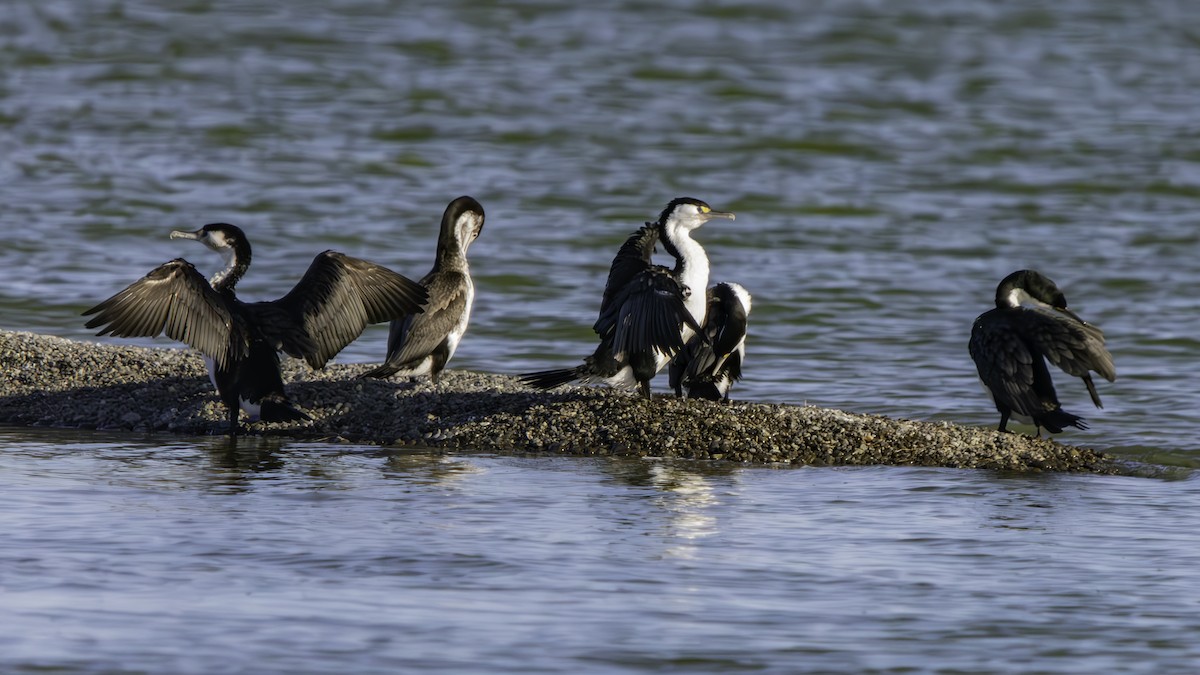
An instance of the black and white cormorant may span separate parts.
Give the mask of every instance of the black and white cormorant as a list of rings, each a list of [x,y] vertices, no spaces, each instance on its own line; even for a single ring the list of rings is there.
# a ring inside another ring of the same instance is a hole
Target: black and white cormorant
[[[238,433],[239,407],[263,421],[294,421],[309,418],[291,404],[284,393],[278,351],[303,359],[317,370],[360,335],[368,324],[394,320],[422,311],[428,292],[419,284],[382,266],[329,250],[317,255],[300,281],[289,293],[275,301],[247,303],[236,298],[235,286],[251,264],[251,247],[241,228],[219,222],[207,225],[194,232],[172,231],[170,237],[196,240],[225,256],[227,265],[208,281],[185,259],[178,258],[159,266],[117,294],[82,313],[95,316],[86,323],[87,328],[105,327],[97,334],[124,337],[155,337],[163,333],[198,350],[205,358],[214,385],[228,412],[230,435]]]
[[[627,239],[614,259],[608,277],[597,322],[592,326],[602,341],[581,366],[525,374],[521,379],[534,387],[548,389],[574,381],[597,382],[620,388],[638,387],[645,398],[650,399],[649,382],[700,328],[706,309],[705,295],[699,290],[708,287],[709,262],[703,247],[691,237],[691,232],[714,218],[735,219],[734,213],[715,211],[703,201],[691,198],[676,198],[669,203],[655,222],[646,224]],[[653,264],[651,258],[656,242],[661,242],[664,248],[676,260],[673,269]]]
[[[995,308],[979,316],[973,324],[969,345],[969,351],[982,381],[1001,415],[998,431],[1005,432],[1010,416],[1057,434],[1066,426],[1087,429],[1084,419],[1061,409],[1046,361],[1083,380],[1095,406],[1101,408],[1102,404],[1090,374],[1092,370],[1111,382],[1116,376],[1112,357],[1106,348],[1104,336],[1099,328],[1084,321],[1068,309],[1064,293],[1048,278],[1033,270],[1019,270],[1002,279],[996,290]]]
[[[433,269],[418,282],[427,289],[430,298],[423,314],[412,314],[391,323],[386,360],[382,365],[366,373],[362,377],[384,378],[395,374],[412,377],[428,374],[435,385],[439,375],[453,355],[467,328],[474,298],[474,290],[466,256],[468,247],[480,235],[484,222],[484,211],[479,202],[468,196],[462,196],[451,202],[443,213]]]
[[[721,282],[707,291],[708,306],[702,332],[692,337],[681,351],[672,359],[669,370],[669,381],[677,396],[682,396],[684,387],[688,392],[688,397],[712,400],[728,400],[733,383],[741,378],[744,358],[748,315],[751,309],[751,296],[742,285],[730,282]]]

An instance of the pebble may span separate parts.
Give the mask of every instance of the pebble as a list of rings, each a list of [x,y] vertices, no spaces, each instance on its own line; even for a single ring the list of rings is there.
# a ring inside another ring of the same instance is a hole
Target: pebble
[[[599,387],[566,387],[547,392],[530,389],[513,376],[456,370],[445,371],[439,387],[424,381],[354,379],[374,364],[332,364],[315,373],[298,360],[284,358],[284,376],[289,396],[314,419],[300,424],[252,423],[248,432],[317,440],[335,438],[355,443],[466,449],[502,453],[664,457],[793,465],[916,465],[1025,471],[1130,472],[1121,463],[1097,451],[1047,439],[947,423],[887,418],[808,406],[761,403],[682,400],[663,394],[648,402],[631,393]],[[179,434],[219,434],[225,431],[225,416],[198,353],[183,348],[150,348],[75,341],[23,332],[0,331],[0,421],[7,424],[169,432]]]

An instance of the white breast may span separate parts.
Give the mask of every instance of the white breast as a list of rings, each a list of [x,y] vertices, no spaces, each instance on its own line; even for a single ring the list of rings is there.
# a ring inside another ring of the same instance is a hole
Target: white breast
[[[447,337],[447,343],[448,349],[447,358],[447,362],[452,358],[458,346],[468,327],[474,299],[474,290],[473,283],[468,275],[466,279],[466,287],[465,291],[466,301],[465,311],[450,331]]]

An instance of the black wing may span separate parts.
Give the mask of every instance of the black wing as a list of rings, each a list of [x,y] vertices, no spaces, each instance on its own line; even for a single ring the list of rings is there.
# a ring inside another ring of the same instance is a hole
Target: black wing
[[[743,348],[747,332],[748,317],[745,306],[734,298],[724,302],[714,295],[710,300],[706,321],[705,332],[711,345],[716,360],[710,372],[714,375],[723,367],[729,356]],[[739,365],[736,375],[730,374],[735,379],[739,379],[741,375]]]
[[[668,357],[683,348],[682,327],[686,324],[698,333],[702,330],[685,306],[685,301],[691,291],[678,282],[665,268],[653,267],[638,275],[613,295],[608,307],[594,326],[603,340],[610,340],[614,356],[619,359],[627,358],[630,353],[655,351]]]
[[[683,349],[678,352],[670,362],[668,368],[668,381],[669,387],[675,391],[677,396],[682,396],[682,388],[684,385],[684,375],[688,371],[692,357],[692,352],[698,343],[694,335],[693,339],[688,342]]]
[[[1031,418],[1057,407],[1057,397],[1042,355],[1031,350],[1012,319],[1012,315],[992,310],[977,318],[973,326],[969,344],[969,351],[981,380],[990,391],[998,404]]]
[[[1107,350],[1103,333],[1099,328],[1081,320],[1071,312],[1045,307],[1023,307],[1012,311],[1017,328],[1033,342],[1049,361],[1072,376],[1083,377],[1093,370],[1110,381],[1114,381],[1116,377],[1112,356]]]
[[[242,340],[232,342],[233,320],[226,301],[190,263],[182,259],[175,259],[156,268],[112,297],[85,311],[83,315],[96,315],[85,324],[87,328],[105,327],[97,335],[112,335],[118,337],[155,337],[162,334],[189,345],[211,359],[223,369],[233,360],[244,357],[249,346]]]
[[[685,386],[697,381],[713,379],[729,354],[721,355],[713,351],[712,346],[704,343],[695,337],[693,341],[689,341],[687,350],[690,354],[686,370],[682,378],[682,382]]]
[[[652,256],[658,237],[657,227],[647,222],[643,227],[631,234],[620,248],[611,265],[604,292],[599,315],[603,316],[612,303],[615,296],[619,293],[639,275],[652,268]],[[601,332],[598,327],[594,327],[597,333]]]
[[[747,330],[747,314],[744,306],[731,294],[718,294],[715,287],[707,292],[708,305],[703,332],[695,336],[688,342],[685,360],[687,364],[686,373],[682,375],[682,383],[715,378],[731,356],[743,348]],[[737,364],[731,364],[730,378],[741,379],[740,358]]]
[[[288,294],[271,304],[287,311],[312,342],[298,346],[288,334],[268,335],[269,339],[279,340],[288,353],[299,352],[313,368],[319,368],[360,335],[366,325],[400,319],[409,314],[422,312],[428,297],[426,289],[418,283],[379,265],[332,251],[326,251],[317,255],[303,277]]]

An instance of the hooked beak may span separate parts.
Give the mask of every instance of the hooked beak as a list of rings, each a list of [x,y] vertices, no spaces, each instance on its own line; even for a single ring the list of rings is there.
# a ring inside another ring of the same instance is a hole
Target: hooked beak
[[[722,218],[731,220],[735,220],[736,217],[734,213],[730,212],[726,212],[713,210],[710,210],[706,215],[710,218]]]
[[[181,231],[172,231],[170,234],[170,239],[181,239],[200,240],[200,231],[191,232]]]

